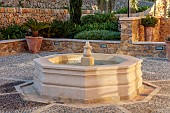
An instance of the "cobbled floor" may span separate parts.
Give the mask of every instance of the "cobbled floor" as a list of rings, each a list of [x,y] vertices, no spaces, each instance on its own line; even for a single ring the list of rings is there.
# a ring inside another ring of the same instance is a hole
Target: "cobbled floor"
[[[15,90],[14,86],[24,83],[33,79],[33,75],[34,65],[33,59],[54,54],[58,54],[55,52],[42,52],[38,54],[23,53],[16,55],[4,57],[0,57],[0,113],[30,113],[32,112],[37,113],[41,112],[42,113],[170,113],[170,63],[167,59],[155,58],[140,58],[143,59],[142,67],[143,77],[144,81],[146,81],[158,86],[161,87],[161,88],[158,93],[153,96],[148,102],[144,102],[132,103],[120,105],[113,104],[107,105],[103,105],[95,107],[80,107],[58,104],[46,104],[37,102],[29,101],[24,100],[19,93]]]

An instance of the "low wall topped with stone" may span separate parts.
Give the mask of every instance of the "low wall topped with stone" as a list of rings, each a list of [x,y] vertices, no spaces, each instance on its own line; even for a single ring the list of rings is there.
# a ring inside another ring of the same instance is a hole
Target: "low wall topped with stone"
[[[165,42],[152,42],[148,43],[144,42],[138,42],[130,43],[127,41],[90,41],[90,43],[93,49],[92,50],[93,53],[97,53],[114,54],[121,54],[134,56],[155,57],[160,57],[164,58],[166,57],[166,53]],[[66,39],[54,39],[44,38],[41,49],[41,51],[55,52],[62,53],[81,53],[83,52],[83,48],[86,41],[86,40]],[[16,40],[0,41],[0,56],[5,56],[12,55],[24,52],[28,52],[28,47],[25,39],[20,39]]]

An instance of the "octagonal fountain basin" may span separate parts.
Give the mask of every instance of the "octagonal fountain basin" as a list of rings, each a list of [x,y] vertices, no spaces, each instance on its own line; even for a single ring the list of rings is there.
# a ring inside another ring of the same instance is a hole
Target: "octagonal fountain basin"
[[[54,98],[61,97],[70,99],[77,100],[84,103],[104,101],[112,100],[116,101],[124,99],[130,99],[136,96],[143,89],[142,82],[142,77],[141,66],[142,60],[129,56],[114,54],[100,54],[96,53],[91,55],[95,58],[94,66],[81,66],[80,63],[83,54],[63,54],[53,55],[36,59],[34,59],[35,65],[35,69],[34,74],[35,74],[33,82],[33,86],[40,95],[48,96]]]

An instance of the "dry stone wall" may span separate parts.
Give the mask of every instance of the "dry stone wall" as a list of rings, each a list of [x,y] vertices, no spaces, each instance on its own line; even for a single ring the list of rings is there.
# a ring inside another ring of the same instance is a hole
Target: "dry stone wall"
[[[5,6],[6,8],[6,6],[10,7],[14,6],[12,7],[17,7],[21,6],[27,8],[46,8],[59,9],[68,8],[69,6],[69,0],[0,0],[1,6]],[[83,0],[83,4],[82,8],[85,9],[92,9],[92,6],[97,5],[96,0]],[[115,3],[116,3],[114,9],[114,10],[118,10],[119,9],[127,6],[127,0],[116,0]],[[153,2],[148,2],[143,0],[139,0],[139,6],[152,6],[153,4]],[[18,2],[21,1],[21,3]]]
[[[51,9],[45,9],[33,8],[35,9],[29,8],[7,8],[1,7],[0,10],[0,28],[5,27],[9,25],[14,23],[19,24],[21,24],[25,22],[27,18],[34,18],[38,20],[38,21],[49,22],[53,20],[54,19],[63,20],[67,20],[68,18],[67,13],[68,15],[68,11],[67,10]]]
[[[1,6],[16,7],[21,7],[19,6],[26,8],[40,8],[55,9],[61,9],[65,8],[64,9],[69,7],[69,0],[0,0],[1,4]],[[94,0],[83,0],[83,9],[92,9],[92,6],[95,5],[96,5],[96,1]],[[21,1],[21,3],[18,2]]]

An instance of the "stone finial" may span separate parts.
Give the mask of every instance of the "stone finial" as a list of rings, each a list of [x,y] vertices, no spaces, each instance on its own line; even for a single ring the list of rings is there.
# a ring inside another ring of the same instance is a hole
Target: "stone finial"
[[[91,57],[92,54],[91,51],[92,46],[91,48],[89,41],[86,41],[86,43],[84,47],[83,56],[84,57]]]
[[[90,66],[94,65],[94,58],[92,56],[91,50],[92,46],[91,48],[89,41],[86,41],[86,43],[84,47],[83,56],[81,59],[81,65],[84,66]]]

